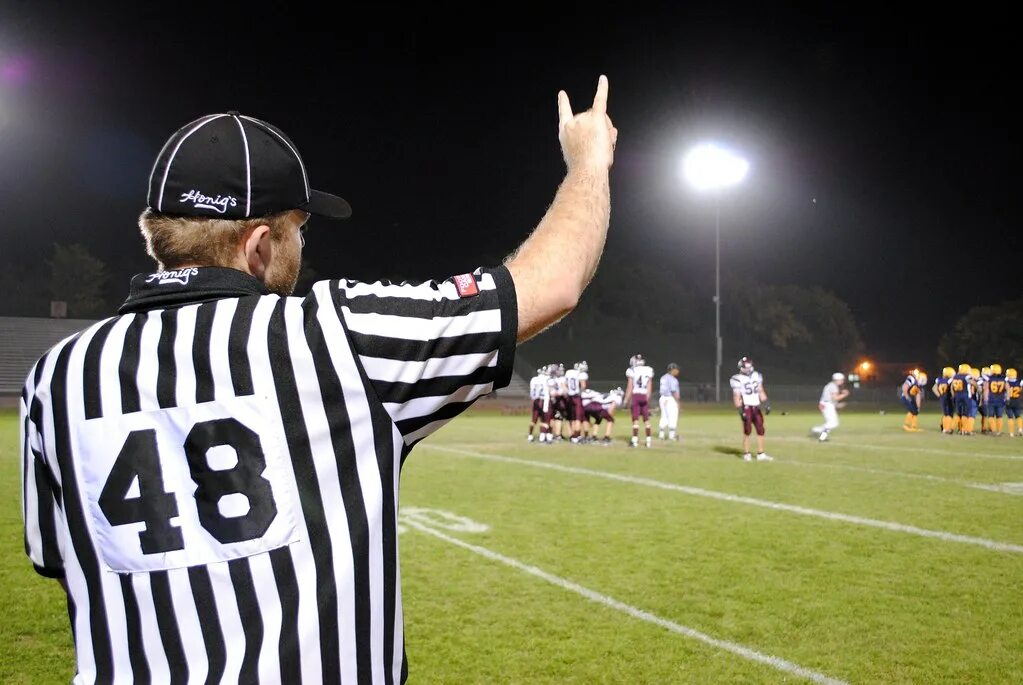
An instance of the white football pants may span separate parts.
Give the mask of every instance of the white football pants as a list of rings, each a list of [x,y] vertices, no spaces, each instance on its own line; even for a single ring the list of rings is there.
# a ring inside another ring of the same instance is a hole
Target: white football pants
[[[826,430],[829,431],[833,430],[839,426],[838,412],[833,403],[824,403],[821,412],[824,419],[824,424],[816,426],[812,429],[814,433],[820,433]]]
[[[677,428],[679,409],[678,404],[672,396],[662,396],[659,401],[661,410],[659,427],[660,431],[666,428],[674,432]]]

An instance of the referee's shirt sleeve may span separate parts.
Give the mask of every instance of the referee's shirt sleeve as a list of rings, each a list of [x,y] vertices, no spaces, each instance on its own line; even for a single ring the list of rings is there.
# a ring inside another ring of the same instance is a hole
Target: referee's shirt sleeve
[[[34,402],[31,394],[25,389],[20,406],[22,495],[25,549],[37,572],[48,578],[63,578],[65,574],[62,553],[58,536],[58,509],[59,487],[44,459],[38,412],[38,402]]]
[[[429,435],[470,406],[477,399],[510,383],[518,328],[516,295],[512,277],[504,265],[440,281],[394,284],[385,281],[362,283],[348,280],[330,281],[331,295],[349,333],[353,351],[359,359],[369,384],[409,446]]]

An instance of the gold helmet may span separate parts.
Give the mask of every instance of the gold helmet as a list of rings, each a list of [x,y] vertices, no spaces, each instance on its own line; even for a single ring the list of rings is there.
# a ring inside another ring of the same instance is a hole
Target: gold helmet
[[[980,372],[984,375],[990,375],[991,371],[991,367],[983,367]]]
[[[969,374],[971,371],[971,366],[967,363],[961,363],[958,367],[958,373],[963,374]]]
[[[942,376],[945,378],[952,378],[955,374],[955,369],[952,367],[944,367],[942,370]]]
[[[994,363],[996,364],[991,364],[990,369],[990,373],[994,375],[1002,375],[1002,368],[1000,364]]]
[[[920,385],[924,385],[928,382],[928,378],[926,373],[920,370],[917,374],[917,380]]]
[[[980,372],[979,371],[976,367],[972,367],[969,371],[969,372],[972,376],[976,378],[980,376]]]
[[[1017,370],[1014,368],[1008,368],[1006,371],[1006,378],[1014,380],[1017,378]]]

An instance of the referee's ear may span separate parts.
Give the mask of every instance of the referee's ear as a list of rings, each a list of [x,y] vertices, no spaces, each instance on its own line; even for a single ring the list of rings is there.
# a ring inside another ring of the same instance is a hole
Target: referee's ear
[[[272,258],[272,241],[270,237],[270,226],[262,224],[249,230],[243,239],[242,246],[244,262],[249,273],[261,281],[265,280],[265,274]]]

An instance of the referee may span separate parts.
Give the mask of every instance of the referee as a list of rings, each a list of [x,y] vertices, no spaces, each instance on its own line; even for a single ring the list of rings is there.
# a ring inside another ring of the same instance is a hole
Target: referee
[[[351,210],[343,199],[310,188],[305,166],[292,140],[268,123],[233,112],[205,116],[176,131],[159,153],[149,180],[148,206],[138,223],[159,271],[135,277],[119,313],[57,344],[33,367],[21,396],[25,547],[37,571],[65,587],[77,654],[76,683],[394,683],[406,680],[396,523],[399,470],[412,447],[488,393],[509,383],[516,343],[527,340],[571,311],[597,267],[609,221],[609,174],[617,132],[606,115],[607,81],[601,76],[591,110],[574,115],[564,92],[559,93],[559,136],[568,172],[537,229],[503,265],[422,284],[361,283],[345,279],[318,282],[306,298],[293,297],[308,215],[345,219]]]

